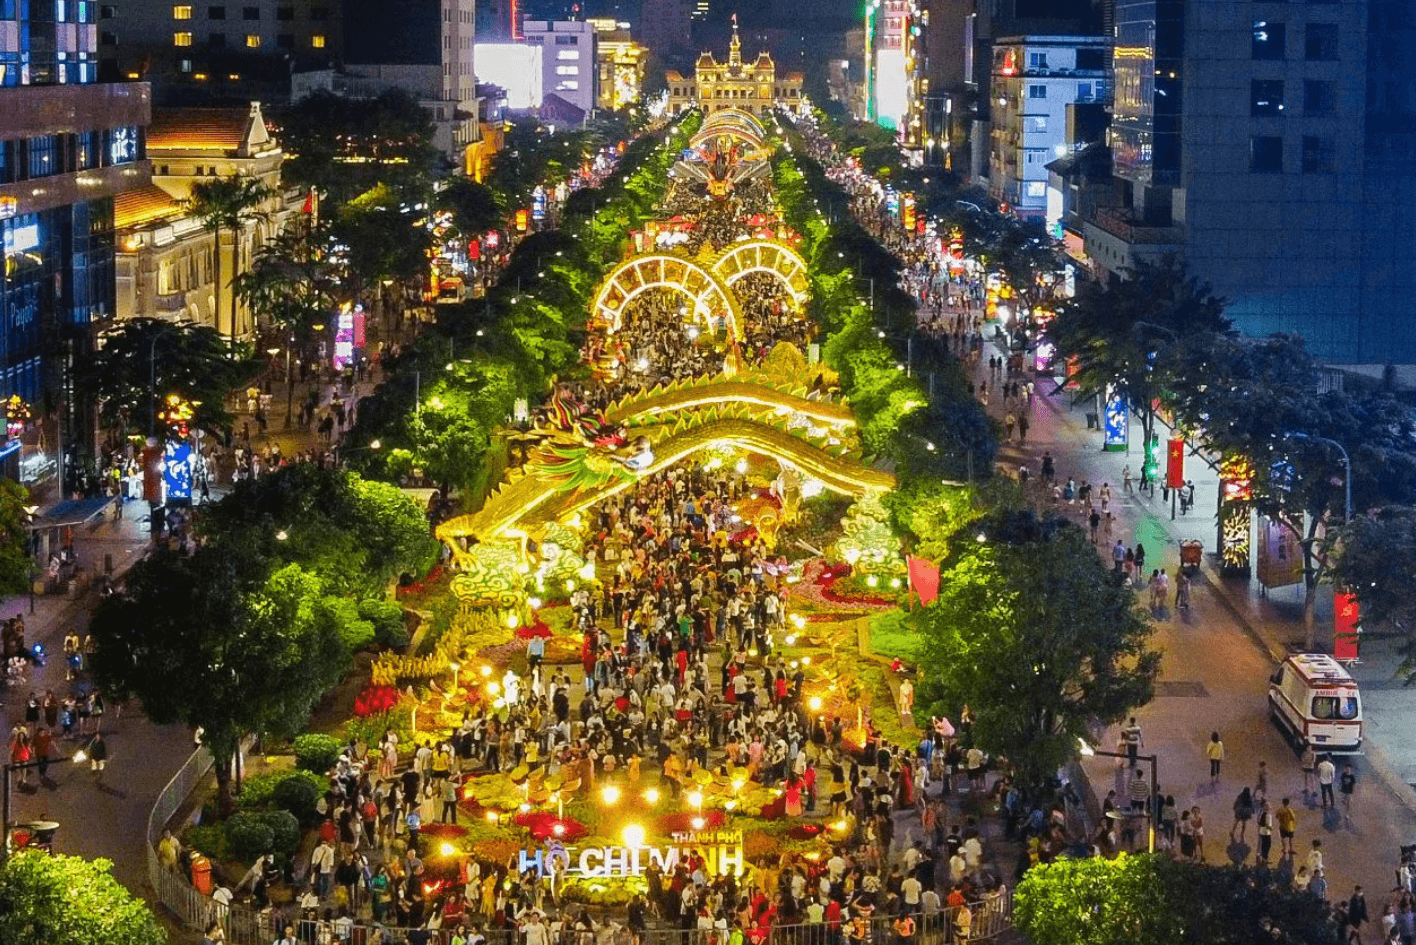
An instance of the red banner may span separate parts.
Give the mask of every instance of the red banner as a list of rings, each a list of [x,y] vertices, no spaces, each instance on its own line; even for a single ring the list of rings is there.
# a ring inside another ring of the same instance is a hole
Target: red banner
[[[1354,594],[1337,591],[1334,595],[1334,657],[1338,660],[1357,660],[1359,653],[1359,633],[1360,609],[1358,600]]]
[[[940,578],[939,567],[926,559],[911,556],[907,556],[907,563],[910,585],[912,589],[918,596],[922,604],[927,605],[937,598]]]
[[[1185,482],[1184,469],[1185,447],[1185,440],[1180,437],[1171,437],[1167,442],[1167,472],[1166,487],[1172,489],[1180,488]]]

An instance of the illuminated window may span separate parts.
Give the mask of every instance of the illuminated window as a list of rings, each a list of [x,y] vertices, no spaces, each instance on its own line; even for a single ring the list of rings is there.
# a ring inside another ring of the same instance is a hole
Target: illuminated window
[[[556,88],[557,91],[566,90],[575,91],[579,89],[579,84],[577,80],[566,80],[559,82]]]
[[[193,7],[189,5],[174,5],[172,8],[172,16],[174,20],[190,20],[192,17]]]
[[[566,76],[579,76],[579,71],[578,66],[556,66],[556,74]]]
[[[245,38],[245,46],[252,49],[261,47],[261,37],[256,34],[247,34]]]
[[[562,60],[578,60],[580,56],[579,50],[567,50],[563,49],[557,51],[557,59]]]
[[[173,34],[173,44],[177,47],[190,47],[193,42],[193,34],[190,32],[177,32]]]
[[[1039,181],[1028,181],[1026,184],[1026,195],[1030,198],[1040,198],[1046,196],[1046,186],[1045,182]]]
[[[323,49],[326,45],[326,37],[321,34],[316,34],[311,37],[311,47],[317,49]]]

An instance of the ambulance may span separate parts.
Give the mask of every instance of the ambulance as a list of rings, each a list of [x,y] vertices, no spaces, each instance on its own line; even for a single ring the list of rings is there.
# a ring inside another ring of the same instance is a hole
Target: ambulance
[[[1361,700],[1358,686],[1344,667],[1328,654],[1297,654],[1286,659],[1271,676],[1268,696],[1271,719],[1301,748],[1310,747],[1317,753],[1356,753],[1361,751],[1363,732]]]

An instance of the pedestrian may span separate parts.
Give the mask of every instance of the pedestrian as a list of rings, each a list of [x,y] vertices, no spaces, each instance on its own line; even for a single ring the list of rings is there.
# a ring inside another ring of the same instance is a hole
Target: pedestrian
[[[1295,853],[1293,844],[1296,827],[1296,813],[1290,805],[1290,799],[1286,797],[1281,800],[1281,806],[1277,812],[1277,819],[1281,843],[1281,851],[1284,856],[1291,856]]]
[[[1097,544],[1099,530],[1101,522],[1101,516],[1094,508],[1089,515],[1090,538],[1093,545]]]
[[[1321,839],[1314,838],[1311,842],[1311,846],[1304,862],[1311,876],[1315,874],[1324,867],[1324,859]]]
[[[1217,732],[1212,732],[1210,740],[1205,747],[1205,753],[1209,761],[1211,781],[1218,779],[1225,754],[1224,746]]]
[[[90,760],[90,770],[97,775],[97,781],[101,784],[108,759],[108,749],[101,732],[96,732],[90,741],[87,754]]]
[[[1147,813],[1151,792],[1150,788],[1139,767],[1132,767],[1132,780],[1131,780],[1128,793],[1130,800],[1132,813],[1143,815]]]
[[[1123,564],[1126,558],[1127,550],[1121,540],[1117,539],[1112,549],[1113,570],[1117,574],[1121,574],[1123,569]]]
[[[1344,814],[1350,815],[1351,798],[1355,789],[1356,778],[1351,763],[1345,763],[1339,778],[1339,790],[1343,795]]]
[[[1362,945],[1361,932],[1361,926],[1368,921],[1369,915],[1364,893],[1361,885],[1355,885],[1354,891],[1347,904],[1347,922],[1349,927],[1348,942],[1354,942],[1358,945]]]
[[[1004,422],[1006,431],[1006,440],[1011,442],[1017,421],[1016,417],[1011,411],[1006,414]]]
[[[1245,839],[1248,824],[1254,813],[1254,802],[1250,788],[1246,786],[1241,791],[1233,803],[1234,822],[1231,828],[1231,840],[1235,840],[1235,830],[1239,831],[1237,840],[1242,843]]]
[[[1267,794],[1268,778],[1268,771],[1266,761],[1260,760],[1258,767],[1258,771],[1254,791],[1255,802],[1257,803],[1265,799]]]
[[[1260,800],[1257,827],[1259,842],[1258,863],[1266,865],[1270,855],[1272,843],[1273,817],[1269,803],[1265,800]]]
[[[1028,414],[1024,413],[1018,417],[1018,421],[1019,440],[1020,444],[1025,443],[1030,425]]]
[[[1123,483],[1123,492],[1128,493],[1132,493],[1132,473],[1131,468],[1128,463],[1124,468],[1122,473]]]
[[[1325,754],[1317,765],[1317,776],[1321,799],[1321,806],[1325,809],[1335,806],[1333,787],[1336,773],[1336,769],[1331,757]]]
[[[1203,862],[1205,858],[1204,849],[1204,825],[1202,812],[1197,805],[1191,808],[1191,815],[1190,819],[1195,840],[1196,861]]]
[[[1311,796],[1317,761],[1316,752],[1310,744],[1305,744],[1303,750],[1300,763],[1304,776],[1304,797]]]

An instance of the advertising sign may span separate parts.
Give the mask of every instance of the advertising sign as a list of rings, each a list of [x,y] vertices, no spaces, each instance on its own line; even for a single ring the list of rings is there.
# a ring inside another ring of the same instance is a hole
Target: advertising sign
[[[353,310],[341,313],[336,320],[333,357],[332,362],[336,370],[341,370],[353,364],[356,357],[365,345],[365,315],[361,306],[356,306]]]
[[[175,501],[190,501],[192,493],[192,447],[186,440],[168,440],[165,445],[162,470],[168,503]]]
[[[1356,661],[1359,657],[1360,635],[1360,613],[1359,602],[1354,594],[1346,592],[1335,592],[1334,597],[1334,657],[1341,661]]]
[[[546,213],[547,197],[544,188],[538,185],[532,193],[531,219],[539,221],[544,220]]]
[[[1303,565],[1303,555],[1296,536],[1280,523],[1266,517],[1260,517],[1257,570],[1260,582],[1267,588],[1288,586],[1302,581]]]
[[[1171,489],[1177,489],[1184,485],[1185,481],[1184,471],[1185,441],[1182,437],[1171,437],[1167,442],[1167,473],[1165,487]]]
[[[1108,451],[1125,451],[1128,445],[1129,423],[1128,405],[1124,393],[1112,386],[1108,385],[1103,419],[1104,449]]]

